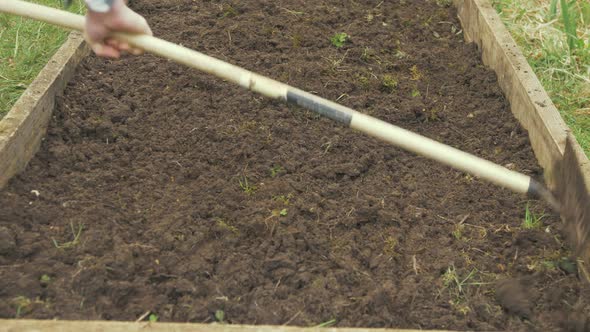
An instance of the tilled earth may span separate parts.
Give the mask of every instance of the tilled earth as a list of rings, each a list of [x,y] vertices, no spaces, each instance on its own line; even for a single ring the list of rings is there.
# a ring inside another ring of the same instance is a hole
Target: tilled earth
[[[164,321],[212,322],[222,318],[226,323],[310,325],[491,330],[525,330],[586,329],[590,294],[579,278],[559,235],[560,222],[548,207],[357,133],[308,112],[254,95],[220,80],[149,55],[111,61],[90,56],[83,63],[58,104],[40,152],[21,175],[17,176],[0,194],[0,318],[135,320],[148,310]],[[482,66],[476,46],[465,44],[455,10],[440,1],[253,0],[249,1],[137,0],[130,4],[148,19],[156,35],[274,78],[535,177],[542,177],[525,132],[513,117],[492,72]],[[338,48],[329,38],[342,31],[350,37]],[[524,227],[527,205],[534,224]]]

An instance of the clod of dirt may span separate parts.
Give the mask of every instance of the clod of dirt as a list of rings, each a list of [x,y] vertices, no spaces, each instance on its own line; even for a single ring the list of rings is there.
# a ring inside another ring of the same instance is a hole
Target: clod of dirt
[[[0,227],[0,255],[5,255],[11,253],[16,247],[16,241],[14,235],[8,228],[4,227]]]
[[[498,282],[496,289],[496,298],[499,303],[505,310],[511,314],[519,316],[519,317],[528,319],[531,317],[532,309],[532,304],[530,300],[529,295],[524,288],[522,284],[517,280],[511,279]]]

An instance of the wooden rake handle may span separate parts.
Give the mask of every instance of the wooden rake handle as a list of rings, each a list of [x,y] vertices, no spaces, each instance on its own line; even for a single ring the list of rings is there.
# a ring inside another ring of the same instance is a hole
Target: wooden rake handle
[[[268,97],[293,103],[355,129],[404,149],[450,166],[521,194],[526,194],[533,198],[544,198],[556,208],[560,207],[551,194],[541,185],[530,177],[441,143],[369,116],[309,93],[198,52],[152,36],[115,33],[113,37],[160,56],[216,76]],[[84,31],[85,17],[67,12],[18,0],[0,0],[0,11],[34,19],[74,30]]]

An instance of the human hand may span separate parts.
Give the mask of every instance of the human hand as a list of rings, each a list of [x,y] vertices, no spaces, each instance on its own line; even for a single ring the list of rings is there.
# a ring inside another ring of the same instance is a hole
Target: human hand
[[[123,32],[152,35],[152,31],[144,18],[140,15],[133,11],[121,0],[114,0],[111,9],[105,13],[94,12],[89,10],[86,16],[85,34],[85,38],[94,52],[99,56],[115,58],[119,58],[122,52],[129,52],[136,55],[141,54],[143,50],[131,47],[128,43],[116,40],[109,36],[114,32]]]

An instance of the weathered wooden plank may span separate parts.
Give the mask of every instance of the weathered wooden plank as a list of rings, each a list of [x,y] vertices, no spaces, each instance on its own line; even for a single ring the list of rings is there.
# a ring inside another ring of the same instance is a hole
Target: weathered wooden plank
[[[0,189],[4,186],[9,180],[13,176],[24,169],[38,149],[45,132],[54,107],[55,97],[62,94],[65,86],[73,74],[77,65],[88,52],[82,37],[80,33],[71,33],[67,40],[47,64],[38,76],[30,85],[9,112],[0,122]]]
[[[49,320],[45,321],[35,320],[0,320],[0,332],[36,332],[40,331],[51,332],[76,332],[80,331],[89,332],[107,331],[114,332],[131,332],[135,331],[140,332],[146,331],[155,332],[206,332],[235,332],[239,331],[252,332],[366,332],[407,332],[428,331],[426,330],[382,329],[356,328],[333,328],[278,326],[265,326],[218,324],[161,323],[96,321],[65,321]]]
[[[484,63],[496,72],[499,84],[511,105],[512,112],[528,132],[533,149],[541,166],[550,174],[555,162],[563,157],[566,139],[567,127],[555,106],[549,97],[498,15],[488,0],[454,0],[463,27],[466,40],[475,42],[481,50]]]

